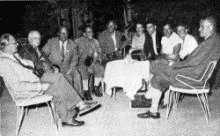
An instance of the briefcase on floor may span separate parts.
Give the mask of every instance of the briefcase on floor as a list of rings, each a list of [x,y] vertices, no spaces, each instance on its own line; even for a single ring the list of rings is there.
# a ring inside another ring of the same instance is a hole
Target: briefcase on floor
[[[151,105],[151,101],[153,100],[149,99],[146,99],[144,94],[136,94],[133,101],[132,99],[131,102],[131,108],[149,108]]]

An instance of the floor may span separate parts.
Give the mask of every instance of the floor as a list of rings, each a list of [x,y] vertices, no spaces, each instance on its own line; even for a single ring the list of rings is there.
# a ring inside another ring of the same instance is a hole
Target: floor
[[[179,104],[179,108],[171,113],[169,120],[166,120],[165,115],[166,110],[160,110],[161,114],[161,118],[156,120],[152,119],[140,119],[136,116],[138,113],[146,111],[146,109],[131,109],[129,106],[129,99],[121,92],[117,93],[116,99],[110,97],[106,95],[100,98],[94,98],[102,104],[101,108],[91,113],[84,116],[78,118],[78,120],[83,120],[87,123],[81,127],[64,127],[62,131],[63,136],[132,136],[218,136],[220,131],[220,94],[219,90],[214,90],[214,92],[210,98],[211,112],[212,115],[209,124],[206,123],[204,116],[198,101],[196,97],[189,96],[185,96],[182,102]],[[50,119],[49,112],[45,106],[36,109],[34,108],[30,110],[27,117],[25,117],[23,125],[21,131],[20,136],[53,136],[57,135],[55,128],[52,124]],[[7,92],[5,90],[0,98],[1,106],[1,126],[2,136],[15,136],[15,132],[16,114],[15,106]]]

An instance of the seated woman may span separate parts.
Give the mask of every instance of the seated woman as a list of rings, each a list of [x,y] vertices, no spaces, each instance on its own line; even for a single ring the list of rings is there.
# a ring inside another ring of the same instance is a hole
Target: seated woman
[[[76,45],[77,43],[78,49],[79,58],[78,67],[80,72],[82,76],[83,84],[83,90],[84,90],[86,95],[85,95],[87,99],[92,99],[91,94],[92,91],[95,92],[96,96],[99,96],[99,92],[100,83],[104,75],[104,68],[101,64],[101,49],[99,45],[99,43],[93,36],[93,30],[91,26],[85,26],[83,36],[75,40]],[[93,79],[94,79],[94,83],[90,82]],[[93,76],[93,78],[92,78],[89,77]],[[95,85],[95,89],[94,87]]]
[[[0,39],[0,76],[3,77],[4,82],[8,85],[10,91],[14,91],[15,97],[18,99],[26,99],[32,96],[46,94],[53,96],[53,103],[55,104],[55,108],[58,114],[62,121],[62,125],[75,126],[80,126],[85,123],[82,121],[78,121],[75,119],[80,109],[88,108],[88,105],[85,105],[84,103],[72,86],[67,82],[63,75],[59,73],[55,74],[49,71],[40,78],[33,73],[33,69],[34,65],[31,61],[23,59],[17,54],[16,55],[17,49],[17,43],[14,37],[10,34],[3,34]]]
[[[133,54],[132,52],[132,54],[133,58],[140,61],[140,60],[144,60],[145,58],[144,52],[143,51],[146,37],[144,31],[143,24],[141,22],[137,22],[139,23],[136,23],[136,32],[133,37],[132,39],[132,43],[131,45]]]

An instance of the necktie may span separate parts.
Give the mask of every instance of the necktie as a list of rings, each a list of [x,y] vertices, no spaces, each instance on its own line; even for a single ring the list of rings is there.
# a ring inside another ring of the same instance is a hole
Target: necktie
[[[64,49],[64,42],[62,42],[61,47],[61,53],[62,61],[63,61],[65,56]]]

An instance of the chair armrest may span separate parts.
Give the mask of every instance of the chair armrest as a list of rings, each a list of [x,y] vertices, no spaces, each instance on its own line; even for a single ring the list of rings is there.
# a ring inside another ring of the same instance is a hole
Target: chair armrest
[[[198,80],[190,77],[189,76],[185,76],[180,74],[177,74],[175,78],[176,80],[180,77],[184,79],[185,79],[197,82],[201,82],[201,79]],[[179,80],[181,80],[180,78]]]
[[[175,78],[177,81],[188,87],[192,89],[194,89],[196,88],[192,86],[180,79],[179,77],[181,77],[181,78],[189,80],[189,81],[200,82],[200,80],[197,80],[190,77],[179,74],[177,74]]]
[[[23,103],[25,104],[30,100],[35,97],[43,95],[43,91],[42,91],[37,92],[36,90],[36,93],[34,93],[31,95],[26,99],[25,99]]]

